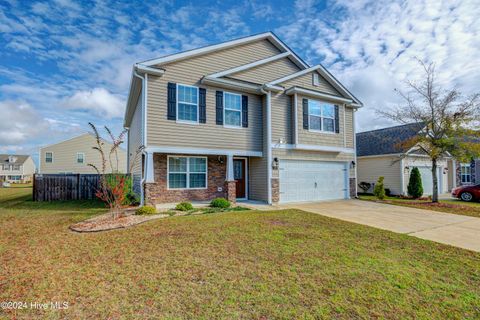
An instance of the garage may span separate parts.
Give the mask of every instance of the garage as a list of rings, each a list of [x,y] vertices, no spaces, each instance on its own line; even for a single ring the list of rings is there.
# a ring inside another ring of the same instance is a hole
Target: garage
[[[432,167],[428,167],[426,166],[424,167],[418,167],[419,170],[421,175],[423,190],[423,194],[426,195],[432,195],[433,193],[433,186],[432,171]],[[438,178],[439,193],[443,193],[442,188],[443,183],[442,181],[443,175],[440,173],[442,172],[440,168],[439,168],[437,176]]]
[[[280,160],[279,167],[279,171],[280,203],[292,202],[313,201],[343,199],[348,198],[348,176],[347,163],[343,162],[328,162],[316,161],[294,160]]]

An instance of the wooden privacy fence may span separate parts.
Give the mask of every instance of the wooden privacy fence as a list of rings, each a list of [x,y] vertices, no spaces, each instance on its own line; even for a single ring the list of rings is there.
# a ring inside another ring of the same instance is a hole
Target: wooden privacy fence
[[[95,194],[100,186],[100,179],[101,175],[95,174],[35,174],[33,181],[33,201],[78,200],[88,200],[97,199]]]

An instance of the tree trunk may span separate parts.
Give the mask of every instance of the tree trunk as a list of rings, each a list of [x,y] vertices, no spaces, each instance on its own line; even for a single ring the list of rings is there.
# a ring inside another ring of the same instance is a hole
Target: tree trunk
[[[437,203],[438,201],[438,179],[437,172],[438,174],[437,165],[437,159],[432,159],[432,174],[433,184],[432,197],[432,201],[433,203]]]

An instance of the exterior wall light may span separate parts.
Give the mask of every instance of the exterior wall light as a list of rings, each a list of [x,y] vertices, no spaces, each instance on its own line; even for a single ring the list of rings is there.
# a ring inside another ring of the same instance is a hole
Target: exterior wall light
[[[273,159],[272,168],[276,170],[277,169],[279,168],[279,159],[276,157]]]

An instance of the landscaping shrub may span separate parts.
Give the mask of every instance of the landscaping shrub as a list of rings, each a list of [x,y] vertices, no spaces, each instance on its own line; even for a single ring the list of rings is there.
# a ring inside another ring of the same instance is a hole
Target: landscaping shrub
[[[391,196],[391,190],[389,188],[385,188],[385,192],[386,196]]]
[[[384,177],[382,176],[380,177],[379,177],[377,182],[374,187],[374,194],[378,199],[383,200],[385,197],[384,181]]]
[[[212,200],[210,204],[211,207],[220,208],[229,208],[231,204],[229,201],[224,198],[217,198],[213,200]]]
[[[136,216],[137,215],[151,215],[156,214],[156,209],[154,207],[150,206],[143,206],[139,208],[135,211]]]
[[[367,193],[370,188],[371,188],[372,184],[367,182],[361,182],[357,185],[364,191],[362,192]]]
[[[191,203],[189,202],[182,202],[176,205],[176,210],[183,211],[189,211],[194,209]]]
[[[407,191],[409,196],[415,199],[422,197],[423,193],[423,189],[420,171],[417,167],[414,167],[410,173],[409,182],[407,187]]]

